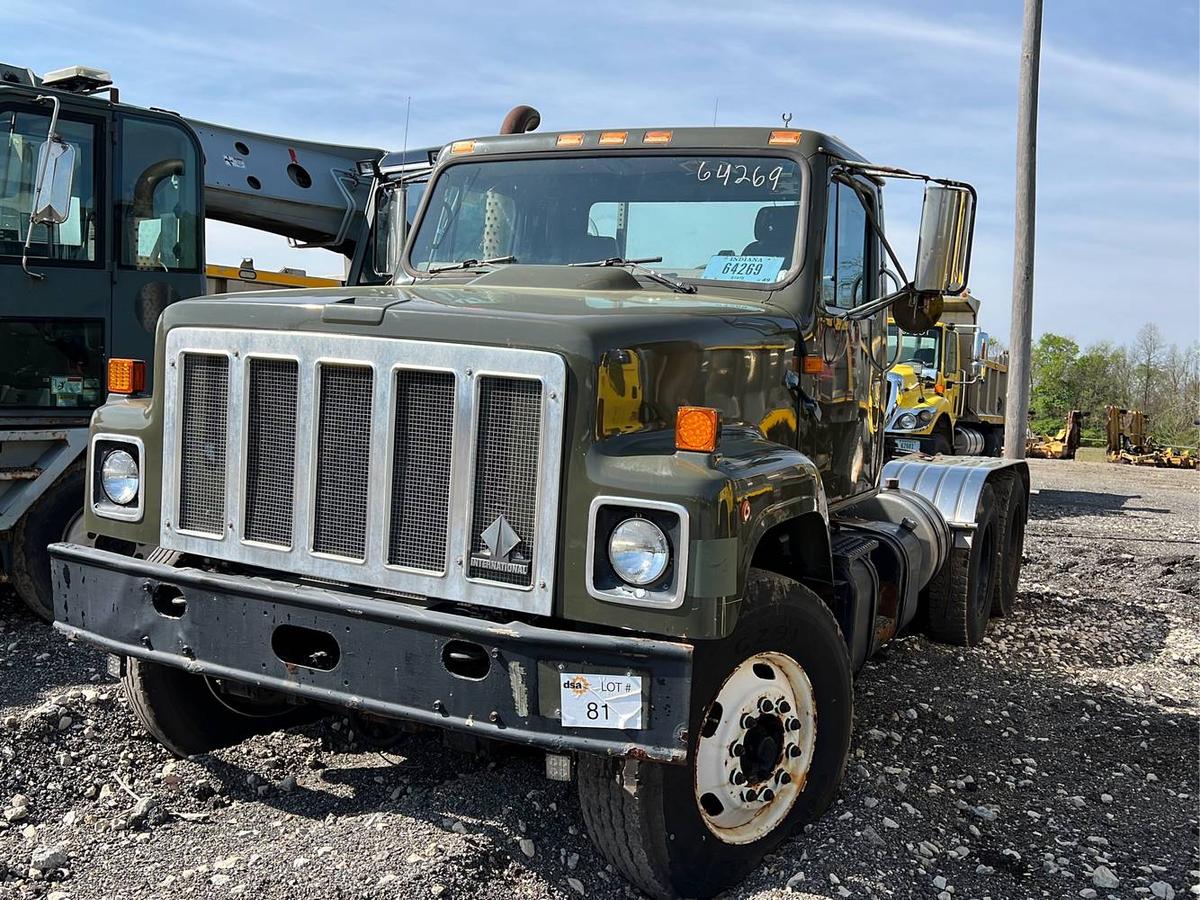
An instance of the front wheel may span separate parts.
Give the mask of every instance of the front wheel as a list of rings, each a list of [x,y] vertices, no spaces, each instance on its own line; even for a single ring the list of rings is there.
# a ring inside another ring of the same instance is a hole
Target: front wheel
[[[597,848],[626,878],[653,897],[710,897],[740,881],[795,828],[817,818],[832,802],[844,773],[852,728],[852,674],[846,647],[833,615],[817,596],[790,578],[751,569],[739,621],[731,637],[697,645],[694,655],[688,764],[670,765],[582,756],[579,767],[579,791],[584,820]]]

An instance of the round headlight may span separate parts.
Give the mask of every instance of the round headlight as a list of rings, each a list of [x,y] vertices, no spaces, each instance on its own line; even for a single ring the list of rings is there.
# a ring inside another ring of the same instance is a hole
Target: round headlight
[[[129,452],[120,449],[110,451],[104,456],[101,468],[101,482],[104,492],[112,502],[121,505],[127,505],[137,497],[140,477],[137,462]]]
[[[923,409],[916,413],[921,424],[926,424],[933,418],[933,411],[929,409]]]
[[[896,423],[898,428],[905,430],[913,429],[916,425],[917,421],[916,417],[911,413],[904,413],[898,417]]]
[[[668,540],[662,530],[652,522],[643,518],[631,518],[622,522],[613,530],[608,547],[609,559],[617,575],[626,582],[638,586],[648,585],[661,577],[667,568],[670,553]]]

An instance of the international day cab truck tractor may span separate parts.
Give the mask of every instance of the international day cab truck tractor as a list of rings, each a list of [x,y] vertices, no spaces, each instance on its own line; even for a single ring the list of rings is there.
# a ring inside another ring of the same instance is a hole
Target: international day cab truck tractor
[[[87,530],[107,538],[109,550],[60,543],[51,547],[56,627],[113,655],[141,724],[175,754],[195,754],[286,723],[305,704],[544,748],[549,773],[577,779],[583,817],[597,848],[630,881],[653,896],[711,896],[742,878],[795,828],[818,817],[835,798],[851,746],[853,676],[882,644],[918,623],[945,643],[973,646],[1016,594],[1028,492],[1024,463],[969,456],[885,458],[887,315],[913,334],[933,329],[943,296],[966,289],[975,195],[969,185],[871,164],[833,137],[812,131],[745,127],[522,133],[457,141],[442,150],[391,284],[199,298],[167,307],[156,335],[152,393],[111,394],[93,417],[87,460]],[[910,279],[885,238],[882,188],[889,178],[919,178],[926,184],[917,260]],[[142,560],[119,548],[154,547]]]

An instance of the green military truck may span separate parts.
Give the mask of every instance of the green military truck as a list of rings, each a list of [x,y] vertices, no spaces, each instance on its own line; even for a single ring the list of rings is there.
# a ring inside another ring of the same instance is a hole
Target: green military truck
[[[89,539],[83,523],[84,465],[89,419],[107,393],[107,360],[113,357],[151,359],[158,316],[175,300],[206,293],[205,223],[208,218],[275,233],[306,246],[323,247],[344,255],[347,282],[364,283],[390,281],[389,243],[399,249],[390,223],[404,221],[392,209],[419,196],[407,183],[429,169],[429,151],[389,154],[371,148],[341,147],[272,136],[184,119],[175,113],[123,103],[107,72],[77,65],[40,76],[24,68],[0,63],[0,514],[0,582],[8,581],[31,609],[46,619],[53,612],[47,546],[51,541]],[[234,285],[259,285],[264,279]]]
[[[442,149],[392,285],[201,298],[169,307],[157,336],[154,395],[111,396],[91,423],[87,524],[114,548],[51,547],[57,629],[110,653],[142,725],[175,754],[196,754],[287,723],[300,704],[544,748],[550,777],[577,778],[584,820],[599,850],[633,883],[654,896],[709,896],[738,881],[794,828],[819,816],[835,798],[850,748],[854,673],[886,641],[919,622],[943,642],[974,646],[1015,595],[1029,488],[1025,464],[978,457],[884,461],[886,315],[922,333],[933,325],[942,293],[964,290],[975,199],[969,186],[870,164],[836,139],[816,132],[765,128],[678,128],[519,134],[459,141]],[[888,177],[924,178],[926,191],[917,264],[910,280],[884,237],[881,187]],[[903,287],[888,293],[882,270],[889,260]],[[130,558],[116,547],[155,546],[147,559]]]

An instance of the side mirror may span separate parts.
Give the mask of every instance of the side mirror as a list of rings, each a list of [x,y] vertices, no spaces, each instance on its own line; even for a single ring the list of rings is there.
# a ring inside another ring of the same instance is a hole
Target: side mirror
[[[975,358],[978,360],[985,360],[988,358],[990,337],[987,332],[978,331],[976,335]]]
[[[38,178],[35,186],[31,222],[41,225],[60,225],[69,218],[74,173],[76,162],[76,148],[57,138],[51,138],[41,144],[37,166]]]
[[[925,189],[913,286],[918,294],[960,294],[967,286],[974,221],[975,193],[969,186],[930,182]]]

